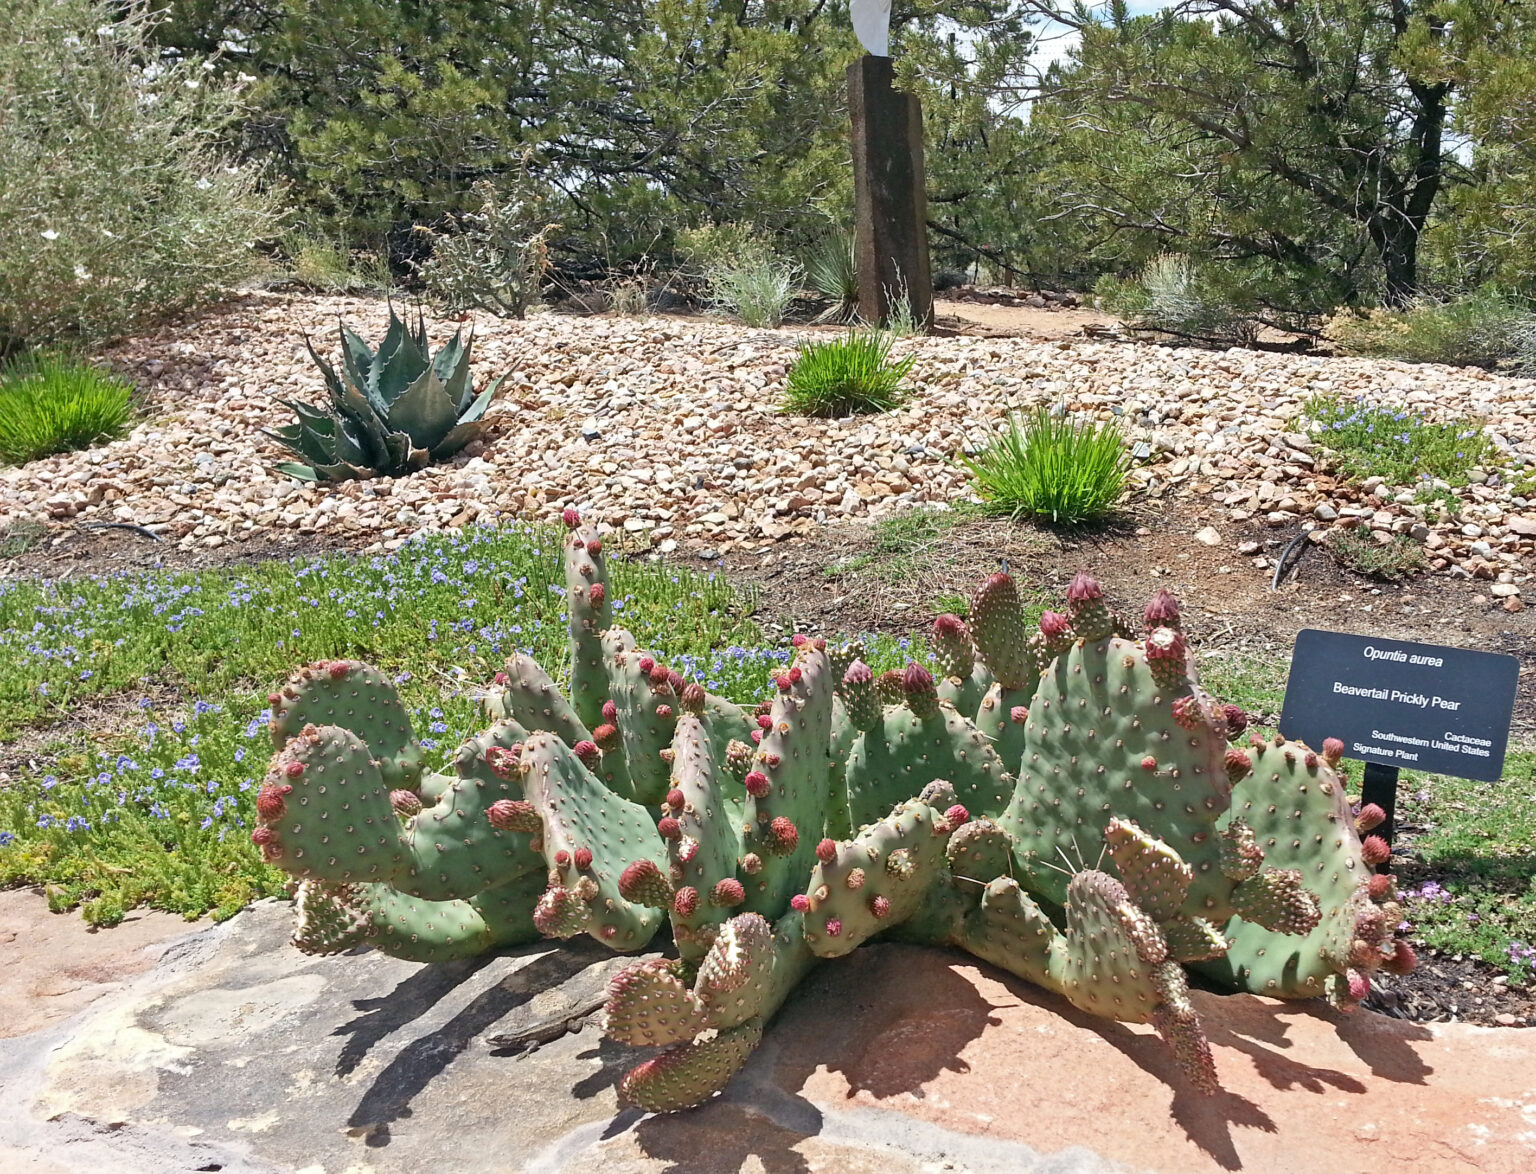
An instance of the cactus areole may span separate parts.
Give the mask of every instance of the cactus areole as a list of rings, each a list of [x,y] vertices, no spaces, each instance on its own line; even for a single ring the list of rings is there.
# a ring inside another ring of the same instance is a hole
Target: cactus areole
[[[586,936],[616,951],[639,952],[668,932],[677,955],[634,962],[611,980],[605,1031],[618,1044],[660,1049],[633,1065],[618,1085],[622,1102],[656,1113],[690,1107],[722,1090],[806,972],[880,936],[958,948],[1059,993],[1084,1012],[1155,1027],[1193,1091],[1211,1093],[1220,1081],[1185,975],[1190,965],[1235,989],[1356,1007],[1378,975],[1412,968],[1394,881],[1371,870],[1384,857],[1386,812],[1368,804],[1356,811],[1337,770],[1345,746],[1243,736],[1247,717],[1201,689],[1175,598],[1162,591],[1141,610],[1145,630],[1135,633],[1087,573],[1074,577],[1064,607],[1031,629],[1012,578],[994,574],[979,589],[969,624],[947,615],[933,625],[935,673],[916,661],[877,677],[858,646],[796,636],[790,663],[763,682],[762,703],[744,707],[710,694],[614,624],[598,529],[567,508],[564,562],[570,638],[569,695],[531,658],[515,655],[484,691],[488,728],[460,744],[444,772],[431,771],[388,678],[360,661],[324,661],[299,669],[272,697],[273,760],[256,798],[255,845],[295,880],[296,947],[320,955],[368,945],[400,958],[437,963],[538,939]]]

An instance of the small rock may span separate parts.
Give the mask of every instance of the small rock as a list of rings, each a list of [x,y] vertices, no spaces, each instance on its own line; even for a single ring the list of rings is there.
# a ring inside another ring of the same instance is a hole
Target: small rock
[[[1206,526],[1194,534],[1195,540],[1207,546],[1219,546],[1223,540],[1219,532],[1213,526]]]
[[[1237,549],[1237,553],[1247,556],[1251,556],[1259,553],[1263,547],[1262,543],[1252,540],[1248,540],[1238,544]]]
[[[1490,594],[1496,597],[1503,598],[1508,598],[1518,596],[1521,594],[1520,588],[1512,583],[1504,583],[1500,582],[1492,585],[1489,590]]]

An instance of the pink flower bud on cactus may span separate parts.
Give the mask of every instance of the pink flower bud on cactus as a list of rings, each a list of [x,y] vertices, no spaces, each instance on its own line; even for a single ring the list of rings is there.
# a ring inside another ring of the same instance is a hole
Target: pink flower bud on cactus
[[[1052,611],[1044,611],[1040,617],[1039,626],[1043,635],[1050,639],[1065,637],[1070,631],[1070,619],[1064,614]]]
[[[593,537],[587,544],[587,550],[590,556],[595,558],[601,554],[602,546],[601,539]]]
[[[616,705],[612,700],[608,700],[602,705],[601,715],[605,722],[612,724],[617,722],[617,709]]]
[[[591,585],[588,592],[590,603],[593,608],[601,608],[605,599],[605,588],[603,583],[599,582]]]
[[[757,853],[746,853],[741,859],[740,864],[742,871],[749,875],[757,875],[763,867],[763,860]]]
[[[802,633],[795,633],[791,639],[792,646],[798,649],[807,643],[808,637]]]
[[[957,829],[969,821],[970,815],[965,806],[957,803],[948,808],[944,813],[944,819],[951,832]]]
[[[1185,658],[1187,645],[1182,633],[1177,629],[1165,627],[1153,628],[1145,640],[1145,652],[1149,662],[1169,661],[1174,662],[1182,662]]]
[[[890,909],[890,901],[885,895],[877,895],[870,901],[870,908],[872,915],[878,919],[884,918],[889,915]]]
[[[1010,710],[1010,720],[1015,724],[1023,725],[1028,721],[1029,713],[1028,709],[1023,705],[1013,706]]]
[[[1144,770],[1151,771],[1156,771],[1158,764],[1157,759],[1151,755],[1147,755],[1142,758],[1141,765]]]
[[[902,688],[909,695],[926,693],[932,691],[934,687],[933,677],[925,667],[910,661],[902,673]]]
[[[665,704],[661,704],[656,707],[656,716],[663,720],[670,720],[673,716],[673,708]]]
[[[691,862],[699,848],[699,842],[695,839],[685,836],[680,841],[676,854],[678,862],[685,865]]]
[[[1358,1002],[1368,997],[1371,991],[1370,980],[1366,974],[1354,969],[1349,969],[1346,974],[1350,998]]]
[[[1395,881],[1393,876],[1389,874],[1372,874],[1367,882],[1368,894],[1372,901],[1383,902],[1391,897],[1395,888]]]
[[[732,907],[745,901],[745,891],[741,882],[732,876],[719,881],[712,890],[710,898],[712,904],[721,907]]]
[[[284,797],[292,791],[292,787],[286,784],[267,784],[260,788],[256,800],[257,814],[264,819],[276,819],[282,816],[285,810]]]
[[[328,672],[331,678],[338,681],[346,678],[350,670],[350,666],[348,662],[343,660],[338,660],[328,664]]]
[[[258,846],[263,846],[277,842],[279,838],[275,831],[267,827],[258,827],[251,834],[250,838],[252,843]]]
[[[585,870],[591,867],[593,859],[593,852],[584,846],[575,850],[573,854],[573,863],[578,870]]]
[[[1386,819],[1385,811],[1378,804],[1370,803],[1361,808],[1355,820],[1357,831],[1365,833],[1381,825]]]
[[[504,686],[510,683],[510,675],[504,671],[498,671],[493,678],[493,683],[500,686]]]
[[[531,804],[525,800],[502,799],[491,804],[487,811],[488,820],[497,830],[533,833],[539,831],[543,825],[541,819]]]
[[[771,821],[770,830],[780,853],[786,855],[792,853],[798,844],[799,832],[792,820],[784,816],[778,816]]]
[[[763,729],[758,729],[750,732],[750,739],[755,744],[760,744],[763,736]]]
[[[873,681],[873,672],[862,660],[854,660],[847,668],[842,679],[843,685],[856,687],[866,685]]]
[[[1382,963],[1382,968],[1392,975],[1405,975],[1414,970],[1417,964],[1416,954],[1411,945],[1405,940],[1399,939],[1394,943],[1392,956]]]
[[[760,771],[754,770],[747,773],[745,777],[745,787],[749,794],[756,798],[761,798],[767,795],[772,787],[767,775]]]
[[[593,730],[593,740],[600,749],[607,750],[617,749],[619,742],[618,730],[613,724],[604,723]]]
[[[673,904],[674,911],[678,916],[686,918],[693,916],[697,909],[699,898],[698,890],[691,886],[685,886],[678,889],[674,895]]]
[[[1241,707],[1234,704],[1225,704],[1223,708],[1223,713],[1227,723],[1228,737],[1235,738],[1239,736],[1246,730],[1249,723],[1248,714]]]
[[[1145,624],[1149,628],[1161,626],[1177,626],[1180,620],[1180,607],[1178,599],[1166,589],[1159,589],[1147,604],[1144,613]]]
[[[580,515],[577,509],[568,506],[563,509],[562,516],[562,521],[567,528],[573,530],[580,525],[581,519]]]
[[[825,930],[828,937],[839,937],[843,929],[841,919],[832,918],[826,922]]]
[[[1229,748],[1225,753],[1225,766],[1229,779],[1235,782],[1247,776],[1252,770],[1252,762],[1248,754],[1238,748]]]
[[[773,720],[771,716],[767,714],[762,714],[757,716],[756,720],[758,727],[762,730],[768,730],[772,728],[773,724]]]
[[[829,864],[836,859],[838,852],[837,842],[829,838],[824,838],[816,845],[815,853],[820,862]]]
[[[390,802],[397,815],[403,819],[411,818],[420,812],[423,806],[420,797],[412,791],[401,789],[397,789],[390,792]]]
[[[775,753],[764,753],[762,759],[765,764],[771,768],[777,768],[781,763],[781,757]]]
[[[687,711],[696,715],[702,714],[705,706],[706,695],[703,686],[695,682],[690,682],[683,687],[680,694],[682,707]]]
[[[1182,728],[1192,731],[1199,726],[1204,716],[1198,699],[1192,695],[1174,699],[1171,709],[1174,719]]]
[[[1386,862],[1390,857],[1391,853],[1387,842],[1381,837],[1372,835],[1365,838],[1362,845],[1362,857],[1368,865],[1375,866]]]
[[[637,668],[641,673],[649,675],[656,666],[655,660],[648,656],[642,656],[637,663]]]
[[[304,773],[304,763],[297,761],[290,761],[284,765],[284,774],[289,778],[295,779],[301,777]]]
[[[681,838],[682,834],[680,823],[675,817],[668,816],[660,819],[657,825],[657,831],[664,839],[677,840]]]
[[[559,867],[567,867],[571,862],[570,853],[562,848],[555,853],[555,864]]]
[[[1323,743],[1322,750],[1323,756],[1330,766],[1335,766],[1342,758],[1345,747],[1343,742],[1336,738],[1326,738]]]
[[[946,613],[935,618],[932,629],[935,639],[953,639],[966,634],[966,628],[964,623],[957,615]]]
[[[792,683],[787,673],[775,675],[774,682],[777,689],[781,692],[787,692],[792,688]]]
[[[666,684],[672,691],[676,695],[680,696],[687,683],[681,675],[681,674],[671,669],[667,669]]]
[[[1103,595],[1102,589],[1097,581],[1085,571],[1080,571],[1072,579],[1067,590],[1067,599],[1070,604],[1080,604],[1093,600],[1101,599]]]
[[[589,769],[596,765],[600,756],[598,748],[592,741],[584,739],[575,744],[572,748],[573,754]]]
[[[809,898],[804,894],[796,894],[791,897],[790,904],[791,908],[796,911],[802,913],[809,911]]]
[[[681,809],[685,803],[685,798],[684,793],[681,789],[675,788],[671,788],[667,793],[665,797],[665,803],[671,808],[675,810]]]

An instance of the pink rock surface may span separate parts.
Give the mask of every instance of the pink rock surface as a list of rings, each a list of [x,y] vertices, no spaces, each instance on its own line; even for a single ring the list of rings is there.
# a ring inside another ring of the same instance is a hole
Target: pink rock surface
[[[1341,1171],[1520,1174],[1536,1171],[1536,1031],[1406,1023],[1364,1011],[1347,1017],[1317,1002],[1289,1003],[1248,996],[1193,995],[1210,1036],[1225,1093],[1209,1099],[1184,1090],[1167,1050],[1148,1026],[1109,1023],[1083,1014],[1051,994],[955,955],[890,944],[865,948],[820,970],[770,1030],[778,1045],[774,1083],[818,1104],[890,1108],[954,1131],[1022,1143],[1046,1154],[1079,1145],[1130,1168],[1179,1174],[1243,1170],[1275,1174],[1337,1174]]]

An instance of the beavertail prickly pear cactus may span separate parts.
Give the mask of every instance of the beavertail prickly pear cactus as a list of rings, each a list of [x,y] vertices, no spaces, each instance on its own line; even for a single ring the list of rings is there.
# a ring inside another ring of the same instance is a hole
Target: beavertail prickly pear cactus
[[[401,958],[437,962],[536,939],[586,934],[618,951],[639,951],[667,924],[678,955],[633,963],[612,982],[606,1031],[618,1043],[666,1049],[623,1077],[620,1098],[646,1111],[678,1110],[713,1096],[747,1060],[768,1022],[806,971],[879,935],[961,948],[1054,991],[1089,1013],[1156,1026],[1194,1089],[1216,1090],[1209,1046],[1188,994],[1184,963],[1240,988],[1285,997],[1325,996],[1348,1010],[1368,993],[1372,971],[1409,969],[1413,953],[1394,936],[1401,914],[1391,878],[1371,874],[1386,846],[1369,832],[1382,813],[1350,808],[1332,739],[1320,753],[1281,739],[1234,746],[1245,719],[1200,689],[1176,600],[1162,591],[1147,604],[1139,634],[1108,609],[1098,584],[1084,574],[1072,580],[1064,612],[1046,612],[1031,631],[1013,579],[993,574],[977,592],[968,624],[942,615],[931,632],[938,678],[917,663],[876,676],[861,647],[796,636],[794,662],[772,676],[769,699],[747,710],[686,681],[614,624],[600,536],[568,510],[565,567],[571,656],[569,694],[527,656],[511,657],[484,699],[493,724],[458,748],[448,773],[428,772],[401,699],[381,673],[356,661],[319,662],[298,671],[271,700],[275,757],[257,797],[256,845],[295,879],[298,948],[328,954],[366,943]]]

